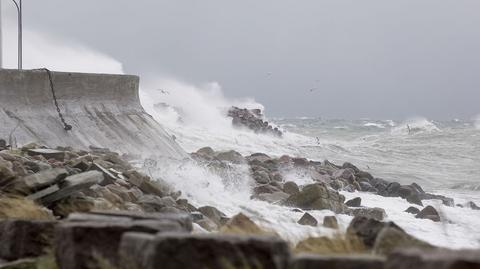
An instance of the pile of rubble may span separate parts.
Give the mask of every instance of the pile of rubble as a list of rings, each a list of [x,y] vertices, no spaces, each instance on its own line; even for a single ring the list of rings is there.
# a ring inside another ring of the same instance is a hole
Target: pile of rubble
[[[243,109],[233,106],[228,110],[228,116],[232,118],[232,125],[239,127],[244,127],[254,131],[256,133],[261,133],[270,134],[278,137],[282,137],[283,133],[276,127],[274,127],[266,121],[263,120],[264,116],[260,109],[247,109],[243,108]]]

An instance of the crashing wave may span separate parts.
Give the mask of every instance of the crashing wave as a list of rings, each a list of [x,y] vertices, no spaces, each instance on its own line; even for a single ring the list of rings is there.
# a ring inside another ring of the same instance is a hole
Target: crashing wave
[[[386,128],[383,124],[377,123],[369,122],[367,123],[366,123],[362,126],[367,127],[373,127],[382,129]]]
[[[401,124],[391,130],[392,134],[410,134],[427,133],[440,132],[441,130],[435,123],[426,119],[427,118],[417,117],[419,118],[414,118],[407,120]]]

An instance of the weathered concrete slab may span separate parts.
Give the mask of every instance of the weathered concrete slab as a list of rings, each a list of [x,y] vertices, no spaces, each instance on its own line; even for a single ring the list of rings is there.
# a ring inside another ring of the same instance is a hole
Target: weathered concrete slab
[[[188,232],[175,222],[165,222],[158,220],[112,221],[114,222],[102,221],[97,220],[93,221],[63,223],[57,226],[55,230],[55,254],[60,268],[65,269],[75,269],[100,268],[98,265],[99,259],[105,259],[118,266],[118,250],[123,234],[127,232],[138,232],[152,234],[164,232]]]
[[[4,220],[0,222],[0,258],[7,260],[17,260],[22,258],[39,256],[44,254],[45,249],[51,244],[51,240],[53,237],[53,232],[56,222],[52,221],[17,220]]]
[[[38,190],[52,185],[62,180],[68,176],[68,171],[63,168],[54,168],[52,169],[44,170],[34,174],[23,177],[20,181],[27,187],[32,190]]]
[[[153,118],[145,112],[140,103],[138,95],[139,78],[135,76],[52,72],[52,78],[60,109],[67,123],[73,127],[71,131],[65,131],[55,107],[47,73],[43,70],[11,70],[1,69],[0,74],[0,138],[6,139],[8,144],[15,143],[19,145],[36,142],[53,148],[57,146],[71,146],[77,148],[87,148],[91,145],[125,153],[142,154],[152,154],[173,158],[184,158],[188,155],[183,151]]]
[[[197,235],[174,233],[164,233],[152,236],[136,233],[128,233],[123,236],[119,250],[123,268],[135,268],[154,269],[158,268],[169,269],[175,269],[180,268],[185,269],[208,268],[213,269],[236,268],[255,268],[286,269],[290,258],[290,251],[287,243],[276,237],[256,236],[224,235],[207,234]]]
[[[62,183],[58,191],[44,197],[40,199],[41,203],[47,205],[67,197],[76,192],[80,191],[100,182],[104,179],[103,174],[97,171],[90,171],[70,176],[65,179],[64,183]]]

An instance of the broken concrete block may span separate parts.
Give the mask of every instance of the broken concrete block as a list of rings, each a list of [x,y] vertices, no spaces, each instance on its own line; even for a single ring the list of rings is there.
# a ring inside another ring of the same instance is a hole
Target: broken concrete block
[[[59,185],[60,189],[56,192],[42,198],[40,199],[41,203],[47,205],[67,197],[71,195],[76,192],[80,191],[100,182],[103,180],[103,173],[96,171],[90,171],[79,174],[74,175],[67,177],[61,185]]]
[[[148,235],[136,233],[128,233],[123,236],[119,251],[122,262],[123,268],[136,268],[153,269],[157,268],[170,269],[183,268],[187,269],[202,268],[219,269],[230,268],[255,268],[286,269],[290,256],[289,248],[287,243],[276,237],[202,234],[197,235],[174,233],[166,233],[154,235]]]
[[[104,259],[117,266],[119,260],[118,253],[118,248],[123,234],[127,232],[139,232],[152,234],[169,231],[180,232],[186,232],[181,226],[174,222],[157,220],[136,220],[134,221],[117,221],[113,222],[105,221],[93,221],[64,223],[57,226],[55,230],[55,243],[56,249],[55,254],[60,268],[65,269],[99,268],[98,259]]]
[[[56,221],[20,220],[4,220],[0,222],[0,258],[11,261],[29,257],[35,257],[43,255],[46,247],[50,246],[54,228]]]
[[[54,168],[52,169],[44,170],[37,173],[26,176],[19,180],[23,184],[28,188],[32,190],[38,190],[50,186],[59,182],[66,178],[68,175],[68,171],[63,168]]]
[[[49,159],[53,159],[61,161],[64,161],[65,157],[65,153],[66,152],[53,149],[48,149],[37,148],[33,149],[29,149],[27,150],[27,154],[30,156],[35,156],[40,155],[44,157],[48,160]]]

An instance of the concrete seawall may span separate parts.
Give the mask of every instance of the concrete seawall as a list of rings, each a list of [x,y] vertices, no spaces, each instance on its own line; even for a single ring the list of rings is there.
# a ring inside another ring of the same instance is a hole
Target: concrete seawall
[[[138,95],[139,81],[138,76],[52,72],[52,79],[60,110],[68,124],[73,127],[71,131],[65,131],[55,106],[48,75],[45,70],[8,70],[2,69],[0,73],[0,137],[10,143],[20,145],[31,142],[37,142],[51,147],[60,146],[71,146],[77,148],[86,148],[90,146],[106,147],[120,152],[138,154],[154,154],[174,158],[183,158],[187,156],[181,148],[141,106]]]

